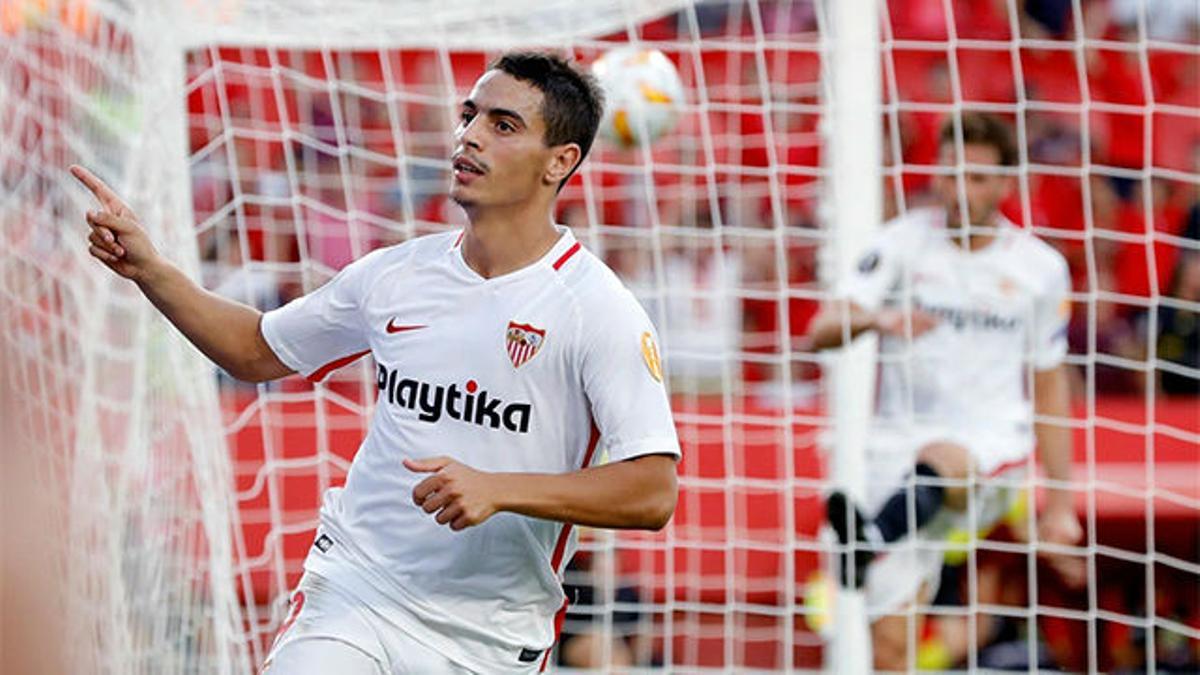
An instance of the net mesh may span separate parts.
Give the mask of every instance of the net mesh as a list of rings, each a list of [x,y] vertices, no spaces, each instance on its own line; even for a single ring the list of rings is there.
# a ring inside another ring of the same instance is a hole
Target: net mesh
[[[131,288],[86,258],[79,216],[89,203],[64,174],[71,161],[91,165],[128,198],[161,245],[214,291],[267,310],[311,290],[366,251],[464,223],[445,196],[455,107],[488,61],[501,48],[555,46],[587,63],[618,42],[636,41],[663,50],[677,65],[687,92],[677,129],[652,147],[623,150],[602,143],[562,194],[557,215],[636,292],[660,330],[683,456],[676,518],[662,533],[586,532],[566,580],[576,600],[565,633],[598,635],[598,662],[670,669],[817,669],[829,650],[828,539],[821,536],[821,494],[830,487],[822,357],[802,337],[827,288],[817,274],[835,205],[825,197],[828,19],[825,5],[809,0],[736,0],[696,3],[536,3],[509,11],[450,1],[417,18],[369,3],[310,2],[165,3],[159,10],[100,2],[12,2],[0,10],[0,110],[0,157],[4,381],[18,447],[40,449],[32,466],[58,530],[71,533],[69,552],[57,558],[79,656],[113,672],[249,671],[264,658],[311,542],[321,492],[342,481],[374,407],[371,364],[352,364],[319,386],[293,379],[253,387],[213,373]],[[944,586],[963,590],[926,609],[939,616],[935,635],[909,633],[913,656],[927,666],[993,666],[1005,658],[1087,669],[1194,667],[1200,657],[1200,573],[1196,315],[1200,307],[1200,45],[1194,3],[891,0],[880,3],[885,216],[926,204],[937,165],[937,128],[944,115],[963,110],[994,110],[1015,123],[1021,147],[1018,187],[1005,212],[1064,252],[1073,274],[1070,366],[1076,382],[1074,490],[1087,537],[1051,567],[1034,555],[1045,546],[1016,540],[977,542],[966,567],[949,555]],[[957,635],[962,656],[938,655]]]
[[[1018,189],[1004,210],[1014,221],[1028,225],[1068,259],[1074,289],[1068,362],[1073,373],[1075,464],[1071,483],[1087,535],[1078,547],[1065,552],[1043,544],[1006,546],[1001,542],[981,542],[954,607],[934,607],[953,624],[969,617],[972,637],[961,665],[988,666],[1012,657],[1020,664],[1057,664],[1070,669],[1195,668],[1198,632],[1195,519],[1197,512],[1196,336],[1178,320],[1197,310],[1195,287],[1185,280],[1197,266],[1197,182],[1200,163],[1199,15],[1196,3],[1102,2],[1040,3],[999,2],[932,3],[886,2],[883,30],[888,213],[899,213],[919,204],[937,161],[936,127],[945,114],[963,109],[999,112],[1015,123],[1021,154]],[[1030,549],[1066,555],[1038,561],[1028,555]],[[1021,591],[1003,592],[995,584],[1015,584]]]
[[[8,111],[0,128],[0,226],[5,247],[0,259],[6,416],[4,458],[27,470],[5,478],[29,502],[7,505],[5,520],[37,522],[28,534],[43,554],[5,579],[7,588],[22,591],[30,579],[42,579],[46,602],[62,610],[55,641],[32,630],[38,642],[13,647],[61,652],[63,672],[230,672],[233,662],[246,660],[238,602],[233,592],[233,503],[216,388],[209,366],[126,284],[87,261],[78,215],[91,204],[70,183],[64,168],[75,161],[95,166],[126,194],[160,246],[186,270],[199,272],[190,220],[186,156],[182,133],[183,59],[177,48],[145,30],[157,17],[119,10],[89,15],[82,3],[17,3],[3,4],[0,49],[0,104]],[[19,614],[5,618],[20,626],[26,618]],[[146,122],[176,118],[176,124]],[[148,70],[164,77],[143,79]]]

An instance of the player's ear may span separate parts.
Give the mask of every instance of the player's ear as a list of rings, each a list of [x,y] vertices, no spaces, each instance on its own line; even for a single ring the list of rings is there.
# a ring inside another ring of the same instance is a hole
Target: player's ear
[[[580,146],[574,142],[551,147],[550,157],[543,175],[544,184],[557,186],[561,181],[567,177],[580,161],[582,154]]]

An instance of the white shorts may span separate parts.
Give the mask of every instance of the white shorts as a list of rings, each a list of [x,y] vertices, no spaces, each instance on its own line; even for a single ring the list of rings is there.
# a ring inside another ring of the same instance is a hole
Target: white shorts
[[[921,531],[919,537],[905,537],[893,543],[873,561],[867,572],[865,598],[868,614],[873,618],[894,613],[916,599],[924,584],[930,599],[937,593],[942,565],[948,560],[964,560],[976,542],[986,538],[1001,521],[1019,514],[1026,506],[1026,480],[1031,440],[1014,435],[949,433],[943,430],[926,429],[918,432],[887,432],[873,435],[868,452],[865,512],[871,517],[875,516],[892,494],[910,480],[917,451],[930,443],[942,441],[964,446],[971,455],[974,469],[973,488],[968,509],[960,512],[944,508]]]
[[[468,674],[473,671],[448,659],[410,636],[372,610],[336,589],[325,578],[306,571],[293,594],[288,614],[260,672],[264,675],[322,675],[335,672],[339,675]],[[530,672],[536,672],[538,664],[532,664]]]
[[[935,442],[944,442],[962,446],[969,452],[976,477],[980,479],[1007,473],[1012,469],[1025,467],[1033,451],[1034,441],[1032,435],[983,429],[969,430],[933,426],[901,427],[879,425],[871,430],[866,451],[866,487],[864,509],[870,515],[877,513],[894,491],[908,479],[912,472],[917,455],[922,448]]]

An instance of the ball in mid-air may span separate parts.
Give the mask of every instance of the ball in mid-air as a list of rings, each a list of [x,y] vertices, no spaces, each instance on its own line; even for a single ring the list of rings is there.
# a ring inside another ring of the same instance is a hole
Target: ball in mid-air
[[[675,126],[684,96],[683,84],[676,68],[669,58],[659,50],[628,45],[609,50],[592,64],[592,71],[606,94],[605,112],[600,127],[600,134],[605,138],[625,148],[650,144],[667,133]]]

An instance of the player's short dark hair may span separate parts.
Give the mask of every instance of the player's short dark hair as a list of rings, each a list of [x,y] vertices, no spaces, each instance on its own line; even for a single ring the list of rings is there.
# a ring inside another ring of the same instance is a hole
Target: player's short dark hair
[[[972,144],[989,145],[998,151],[1000,166],[1016,166],[1019,160],[1019,152],[1010,125],[997,116],[989,113],[968,111],[956,116],[961,122],[963,144]],[[943,122],[939,136],[939,146],[955,144],[957,139],[955,125],[956,117],[952,115]]]
[[[543,140],[547,146],[574,143],[580,147],[581,153],[579,162],[559,185],[560,190],[586,157],[592,146],[603,114],[604,96],[599,84],[592,75],[576,67],[567,59],[552,53],[529,51],[506,52],[490,64],[488,70],[499,70],[540,90],[544,97],[541,112],[546,128]]]

